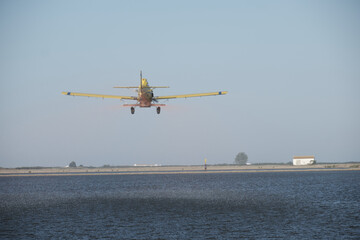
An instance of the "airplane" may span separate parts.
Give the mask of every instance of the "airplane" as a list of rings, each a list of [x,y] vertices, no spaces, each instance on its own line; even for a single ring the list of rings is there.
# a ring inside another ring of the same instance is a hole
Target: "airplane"
[[[167,106],[164,104],[159,104],[158,100],[172,99],[181,98],[200,97],[207,96],[224,95],[228,93],[227,91],[222,91],[206,93],[190,94],[177,95],[163,96],[154,96],[153,89],[160,88],[170,88],[167,86],[149,86],[147,79],[142,77],[142,71],[140,71],[140,86],[119,87],[117,86],[113,88],[126,88],[128,89],[135,88],[138,93],[138,96],[121,96],[115,95],[93,94],[82,93],[68,92],[62,92],[62,94],[70,96],[79,96],[105,98],[112,98],[117,99],[134,100],[138,102],[135,104],[122,104],[126,107],[131,107],[131,114],[135,114],[135,107],[146,108],[152,107],[156,107],[157,114],[160,114],[161,108],[163,106]]]

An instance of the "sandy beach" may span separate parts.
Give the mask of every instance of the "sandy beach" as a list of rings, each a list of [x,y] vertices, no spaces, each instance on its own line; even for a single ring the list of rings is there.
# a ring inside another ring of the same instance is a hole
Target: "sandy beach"
[[[342,164],[336,163],[338,164],[319,164],[303,166],[296,166],[280,164],[278,165],[248,165],[244,166],[230,165],[208,165],[206,171],[203,165],[191,166],[129,166],[119,167],[97,168],[78,167],[76,168],[62,168],[58,167],[54,168],[0,168],[0,177],[9,176],[40,176],[49,175],[53,176],[64,175],[114,175],[137,174],[169,174],[204,173],[215,173],[254,172],[282,172],[305,171],[339,171],[360,170],[360,163],[348,163]]]

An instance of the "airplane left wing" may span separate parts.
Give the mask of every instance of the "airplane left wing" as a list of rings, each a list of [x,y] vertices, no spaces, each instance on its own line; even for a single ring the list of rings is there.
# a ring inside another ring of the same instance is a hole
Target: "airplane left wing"
[[[176,95],[166,96],[158,96],[153,98],[157,100],[167,99],[184,98],[196,97],[211,96],[220,95],[224,95],[228,93],[227,91],[220,91],[218,92],[205,93],[193,94]]]
[[[106,98],[123,99],[133,100],[137,100],[137,97],[131,96],[124,96],[112,95],[94,94],[81,93],[67,92],[62,92],[62,94],[72,96],[78,96],[91,97]]]

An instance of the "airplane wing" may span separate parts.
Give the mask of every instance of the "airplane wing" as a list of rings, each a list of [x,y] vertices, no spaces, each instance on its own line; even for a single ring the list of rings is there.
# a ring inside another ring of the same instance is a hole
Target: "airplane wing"
[[[112,95],[94,94],[81,93],[67,92],[62,92],[62,94],[72,96],[78,96],[91,97],[106,98],[123,99],[133,100],[137,100],[137,97],[131,96],[124,96]]]
[[[157,100],[166,99],[185,98],[196,97],[211,96],[220,95],[224,95],[228,93],[227,91],[221,91],[217,92],[206,93],[192,94],[177,95],[165,96],[161,96],[153,97]]]

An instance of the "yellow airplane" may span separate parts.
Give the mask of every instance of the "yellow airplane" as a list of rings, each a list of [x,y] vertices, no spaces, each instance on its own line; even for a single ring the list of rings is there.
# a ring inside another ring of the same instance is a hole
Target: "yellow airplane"
[[[142,73],[140,70],[140,86],[118,87],[113,88],[137,88],[138,96],[121,96],[115,95],[93,94],[82,93],[66,92],[62,92],[62,94],[72,96],[98,97],[99,98],[110,98],[130,100],[135,100],[138,102],[135,104],[125,104],[122,106],[131,107],[131,114],[135,114],[135,107],[147,108],[150,107],[157,107],[157,114],[160,114],[161,106],[167,106],[164,104],[157,104],[158,100],[181,98],[199,97],[219,95],[223,95],[227,94],[227,91],[222,91],[206,93],[192,94],[177,95],[163,96],[154,96],[153,89],[158,88],[170,88],[167,86],[149,86],[148,82],[146,78],[142,78]]]

